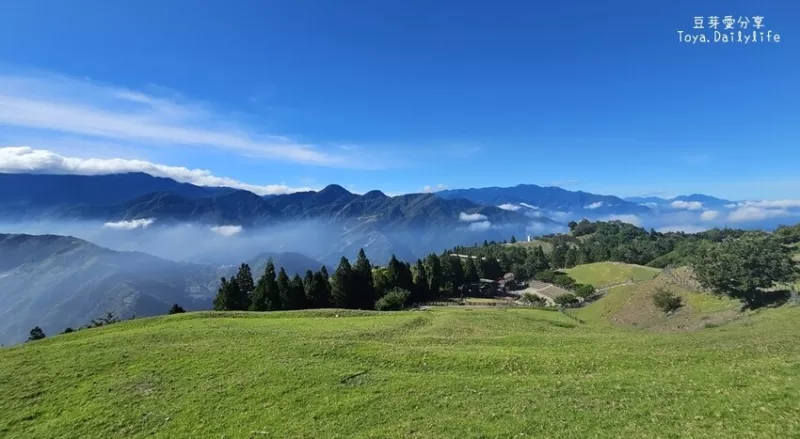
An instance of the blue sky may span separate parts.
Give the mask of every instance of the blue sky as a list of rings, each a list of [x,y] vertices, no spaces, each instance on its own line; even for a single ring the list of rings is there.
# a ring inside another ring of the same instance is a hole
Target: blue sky
[[[184,172],[188,179],[211,178],[209,173],[279,190],[318,188],[334,182],[361,192],[377,188],[390,193],[417,192],[427,186],[456,188],[531,183],[621,195],[670,195],[699,192],[735,199],[799,198],[800,62],[798,39],[800,3],[784,1],[585,1],[581,2],[347,1],[201,1],[153,1],[25,0],[0,3],[0,147],[28,146],[0,155],[0,169],[55,166],[77,172],[97,172],[104,166],[149,166],[164,173]],[[781,34],[780,44],[679,44],[677,30],[692,31],[694,16],[763,16],[765,29]]]

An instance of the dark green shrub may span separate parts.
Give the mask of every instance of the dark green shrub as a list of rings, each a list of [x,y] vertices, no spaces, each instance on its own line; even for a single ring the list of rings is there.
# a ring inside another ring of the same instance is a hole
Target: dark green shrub
[[[33,341],[42,339],[46,337],[45,333],[43,331],[40,327],[36,326],[30,331],[28,341]]]
[[[398,289],[390,291],[377,301],[375,306],[376,310],[383,311],[389,311],[402,310],[410,295],[409,291]]]
[[[558,296],[553,299],[555,303],[561,306],[565,306],[566,307],[575,305],[579,302],[578,298],[575,294],[569,293],[571,294],[566,294]]]
[[[669,291],[659,287],[654,293],[652,297],[653,299],[653,303],[662,311],[667,313],[678,309],[683,305],[680,297]]]
[[[539,306],[541,307],[546,306],[546,301],[542,298],[530,292],[527,292],[522,295],[521,300],[524,303],[533,306]]]
[[[169,309],[168,314],[173,315],[171,314],[185,313],[185,311],[181,306],[177,304],[173,304],[171,308]]]
[[[596,294],[596,290],[593,285],[583,284],[576,284],[573,286],[573,290],[576,296],[584,299],[588,299],[592,297]]]

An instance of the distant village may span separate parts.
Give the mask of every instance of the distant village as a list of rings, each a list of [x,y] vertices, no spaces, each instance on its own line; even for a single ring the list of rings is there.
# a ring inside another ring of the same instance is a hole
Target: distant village
[[[543,300],[547,306],[556,306],[555,298],[573,293],[567,290],[552,284],[535,280],[517,280],[513,273],[506,273],[502,278],[496,279],[487,279],[483,278],[476,282],[468,283],[460,287],[460,292],[462,300],[467,297],[508,297],[515,301],[520,302],[522,297],[527,294],[531,294]],[[448,256],[464,259],[479,259],[475,256],[452,253]],[[527,238],[527,242],[531,241],[530,234]]]

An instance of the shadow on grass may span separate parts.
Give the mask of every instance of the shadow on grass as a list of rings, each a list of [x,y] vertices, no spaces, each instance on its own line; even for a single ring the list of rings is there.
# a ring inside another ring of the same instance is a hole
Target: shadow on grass
[[[760,291],[753,293],[734,296],[734,297],[743,301],[742,311],[749,310],[754,310],[764,308],[770,308],[779,307],[786,304],[792,297],[792,294],[790,290],[777,290],[773,291]]]

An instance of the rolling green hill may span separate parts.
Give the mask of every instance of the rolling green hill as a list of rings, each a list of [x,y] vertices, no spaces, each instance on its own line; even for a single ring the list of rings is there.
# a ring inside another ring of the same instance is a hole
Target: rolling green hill
[[[654,268],[631,264],[612,262],[600,262],[596,263],[583,264],[570,269],[563,270],[579,283],[590,284],[598,288],[606,286],[630,281],[631,279],[635,282],[651,279],[657,275],[660,270]]]
[[[678,276],[669,277],[660,275],[652,279],[632,284],[612,287],[603,298],[582,308],[572,311],[574,315],[585,321],[597,326],[612,326],[643,329],[662,332],[689,331],[726,324],[745,315],[740,312],[741,303],[733,299],[692,291],[676,281],[682,278]],[[670,314],[666,314],[655,306],[651,295],[659,288],[667,290],[681,297],[683,307]]]
[[[717,328],[670,334],[613,327],[593,322],[585,325],[559,312],[527,309],[493,310],[442,309],[391,313],[340,311],[253,313],[195,313],[136,320],[49,338],[0,351],[0,436],[7,438],[261,438],[325,438],[620,437],[798,437],[800,429],[796,403],[800,397],[800,307],[788,306],[740,316]]]

